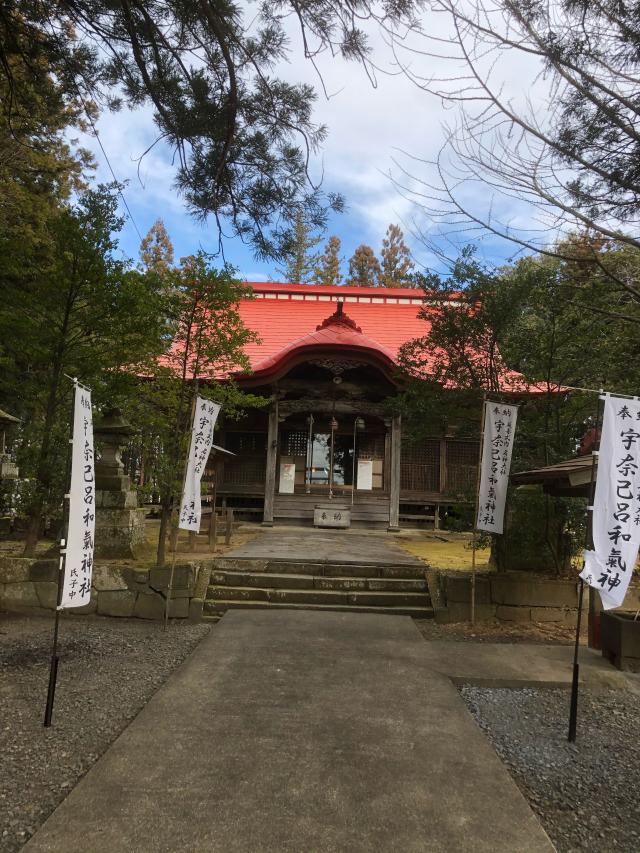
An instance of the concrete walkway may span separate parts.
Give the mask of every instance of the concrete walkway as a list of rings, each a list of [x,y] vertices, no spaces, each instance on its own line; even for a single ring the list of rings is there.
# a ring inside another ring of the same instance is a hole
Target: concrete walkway
[[[226,553],[225,558],[293,560],[304,562],[329,560],[344,563],[370,563],[420,566],[426,568],[424,563],[404,550],[394,539],[393,535],[385,531],[323,530],[308,528],[277,526],[272,528],[263,528],[246,543]]]
[[[279,851],[427,851],[489,853],[549,853],[554,849],[514,782],[471,717],[450,679],[433,671],[425,657],[425,644],[409,618],[359,614],[236,611],[228,613],[173,675],[24,848],[29,853],[174,853]]]
[[[553,645],[518,643],[475,643],[467,641],[436,640],[426,642],[423,654],[425,663],[434,671],[448,676],[454,683],[485,687],[521,688],[526,687],[571,687],[574,648],[570,645]],[[580,683],[587,687],[628,690],[640,694],[640,674],[619,671],[602,656],[601,652],[581,647],[579,653]]]

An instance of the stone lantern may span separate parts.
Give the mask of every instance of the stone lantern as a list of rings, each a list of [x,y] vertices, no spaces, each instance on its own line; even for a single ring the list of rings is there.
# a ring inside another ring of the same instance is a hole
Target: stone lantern
[[[135,431],[126,421],[118,409],[111,409],[104,412],[102,420],[94,426],[94,437],[101,451],[95,467],[96,487],[96,513],[95,550],[96,556],[104,558],[135,557],[137,548],[145,541],[144,517],[145,511],[138,508],[136,490],[131,488],[130,477],[125,474],[122,459],[122,451]]]

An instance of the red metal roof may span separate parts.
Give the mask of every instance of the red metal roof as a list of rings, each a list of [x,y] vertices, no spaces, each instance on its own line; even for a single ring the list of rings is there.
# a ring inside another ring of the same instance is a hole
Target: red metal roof
[[[251,373],[245,380],[252,384],[267,383],[301,361],[335,352],[339,349],[366,357],[373,362],[391,379],[400,347],[408,341],[429,335],[430,323],[417,317],[425,299],[421,289],[310,285],[277,283],[246,283],[254,292],[254,298],[241,299],[238,310],[246,326],[257,333],[260,340],[246,344],[245,352],[250,361]],[[504,391],[538,393],[547,390],[546,386],[526,385],[518,373],[509,370],[503,377],[505,382]],[[343,313],[337,317],[338,303],[342,303]],[[425,367],[428,371],[431,358],[427,357]],[[455,305],[458,294],[449,297]]]
[[[386,358],[395,361],[399,347],[407,341],[428,334],[429,324],[417,317],[423,298],[421,289],[304,285],[272,283],[251,283],[256,298],[241,300],[240,313],[246,325],[258,334],[261,342],[249,344],[245,349],[254,371],[266,368],[300,348],[313,345],[363,347],[378,352]],[[344,313],[360,327],[361,332],[331,326],[317,331],[318,326],[336,311],[338,302],[344,302]]]

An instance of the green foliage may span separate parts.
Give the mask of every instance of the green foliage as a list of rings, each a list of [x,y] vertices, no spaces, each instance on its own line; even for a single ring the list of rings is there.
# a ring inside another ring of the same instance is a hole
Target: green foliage
[[[188,451],[192,405],[197,393],[223,404],[225,417],[238,417],[248,408],[266,404],[266,400],[240,391],[228,376],[249,369],[249,363],[244,351],[247,344],[257,338],[244,324],[239,314],[239,300],[251,297],[252,291],[236,279],[231,268],[215,269],[210,256],[201,251],[197,255],[183,258],[179,267],[163,269],[158,278],[163,293],[167,295],[168,336],[162,357],[149,362],[144,377],[138,381],[137,393],[122,400],[121,406],[142,437],[141,449],[145,467],[145,478],[160,498],[162,514],[157,560],[160,565],[165,561],[166,536],[172,511],[181,488],[184,460]]]
[[[499,341],[518,311],[520,282],[505,283],[500,275],[487,269],[475,259],[474,250],[468,246],[452,266],[449,278],[444,278],[436,274],[421,276],[421,283],[424,294],[424,303],[418,315],[428,325],[425,336],[405,344],[399,352],[399,363],[408,376],[419,381],[427,379],[437,387],[479,392],[498,390],[509,382],[508,371],[500,352]]]
[[[493,537],[492,556],[498,569],[548,571],[557,574],[569,574],[572,570],[572,560],[584,546],[585,524],[585,503],[584,499],[556,497],[544,494],[540,488],[510,490],[508,501],[504,535]]]
[[[0,305],[0,357],[4,369],[0,377],[0,399],[22,419],[24,425],[18,452],[22,475],[33,479],[32,520],[29,547],[34,545],[42,513],[57,509],[61,497],[71,385],[63,375],[75,376],[92,388],[98,408],[123,394],[137,365],[160,353],[166,333],[161,296],[143,275],[114,258],[115,236],[120,227],[115,187],[100,187],[93,191],[85,191],[74,205],[61,203],[48,219],[48,251],[39,253],[32,243],[24,243],[22,269],[16,269],[15,260],[4,247],[0,254],[0,279],[3,283],[3,299]]]
[[[596,404],[594,394],[564,393],[566,386],[598,388],[633,394],[640,383],[638,342],[627,321],[610,316],[613,297],[622,317],[638,311],[631,294],[611,294],[609,271],[636,281],[640,272],[640,254],[633,248],[613,242],[595,244],[585,237],[573,236],[557,248],[557,256],[532,256],[497,271],[480,266],[469,248],[452,267],[448,280],[436,275],[421,276],[426,303],[419,314],[427,323],[426,335],[403,346],[399,357],[408,381],[397,402],[403,411],[407,431],[415,436],[441,435],[453,428],[457,434],[478,434],[482,395],[507,392],[521,402],[512,470],[528,470],[572,456],[582,435],[593,426]],[[509,497],[515,533],[507,534],[497,545],[511,555],[535,552],[558,570],[565,569],[570,555],[582,545],[581,502],[515,491]],[[527,531],[518,544],[513,537]]]
[[[277,78],[274,69],[289,59],[290,17],[297,19],[305,54],[310,57],[327,49],[368,65],[368,45],[361,25],[363,18],[384,21],[385,26],[410,18],[413,3],[405,0],[379,10],[367,1],[358,4],[357,16],[351,7],[319,0],[292,3],[273,0],[250,12],[233,3],[205,0],[128,0],[124,2],[77,0],[48,4],[35,0],[3,0],[0,24],[0,75],[12,92],[19,92],[23,82],[7,60],[11,53],[25,52],[29,61],[24,64],[30,80],[38,82],[51,71],[60,84],[60,96],[84,110],[150,107],[160,139],[170,146],[178,166],[176,180],[193,214],[200,219],[211,217],[216,226],[251,243],[259,257],[278,255],[291,209],[302,209],[308,222],[318,229],[325,226],[328,209],[341,210],[344,202],[338,194],[323,195],[308,178],[309,159],[326,137],[326,128],[314,122],[312,111],[317,96],[313,86]],[[32,45],[37,45],[39,63],[30,62]]]

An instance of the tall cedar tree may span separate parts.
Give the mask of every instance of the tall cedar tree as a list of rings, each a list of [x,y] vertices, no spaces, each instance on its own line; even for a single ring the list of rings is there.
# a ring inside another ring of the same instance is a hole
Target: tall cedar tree
[[[341,245],[341,240],[333,234],[326,243],[324,252],[320,255],[315,269],[314,276],[315,283],[319,284],[336,286],[342,284],[341,263],[340,253]]]
[[[414,265],[411,259],[410,251],[405,242],[403,232],[397,224],[390,224],[383,240],[381,255],[382,261],[380,279],[380,285],[386,287],[406,287],[413,286],[411,275]]]
[[[142,268],[161,276],[167,275],[173,265],[174,257],[173,245],[162,219],[158,218],[142,240],[140,246],[140,259]]]
[[[352,285],[367,286],[371,287],[378,285],[381,274],[381,269],[380,264],[372,248],[367,245],[363,244],[357,247],[349,262],[349,273],[348,284]]]
[[[318,254],[313,251],[323,238],[314,234],[312,226],[306,221],[304,209],[299,208],[296,212],[292,227],[284,234],[281,245],[280,253],[286,260],[286,265],[277,271],[285,281],[292,283],[308,283],[313,280],[315,267],[318,261]]]

